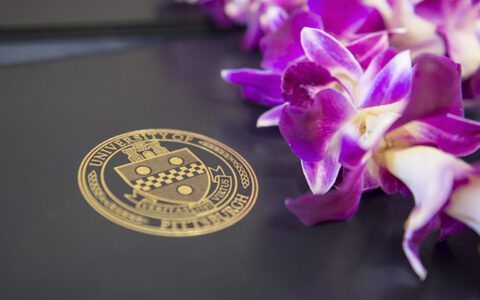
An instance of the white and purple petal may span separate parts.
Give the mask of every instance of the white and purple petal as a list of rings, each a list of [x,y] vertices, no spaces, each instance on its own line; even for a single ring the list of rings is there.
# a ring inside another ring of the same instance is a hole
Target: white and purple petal
[[[328,153],[321,161],[311,162],[301,161],[303,171],[308,184],[313,194],[323,194],[327,192],[331,189],[335,182],[337,178],[341,165],[338,159],[338,154],[332,151],[334,153]]]
[[[364,108],[389,104],[406,98],[410,92],[412,84],[412,71],[410,54],[407,50],[398,54],[389,61],[378,73],[373,79],[373,80],[360,96],[358,106]]]
[[[369,149],[366,149],[361,146],[359,140],[360,136],[357,130],[352,126],[345,126],[345,129],[341,137],[340,144],[340,153],[339,160],[345,167],[352,168],[359,165],[363,163],[363,159]]]
[[[355,119],[343,127],[341,139],[340,161],[345,165],[349,167],[353,167],[363,163],[370,157],[367,154],[371,153],[379,144],[383,140],[386,133],[398,118],[405,105],[405,99],[391,104],[384,105],[363,109],[358,111]]]
[[[439,27],[439,30],[445,38],[447,46],[447,55],[462,65],[462,74],[463,78],[467,78],[474,74],[478,69],[480,65],[480,37],[478,31],[478,24],[480,8],[480,3],[472,4],[472,1],[468,0],[446,1],[441,1],[443,12],[443,21]]]
[[[259,127],[265,127],[278,126],[280,119],[282,111],[285,105],[289,103],[285,103],[280,105],[276,106],[265,112],[258,118],[256,126]]]
[[[369,65],[373,59],[388,49],[389,44],[388,41],[388,34],[385,30],[380,32],[378,32],[367,34],[359,38],[348,44],[347,49],[352,53],[363,68],[366,69]]]
[[[415,241],[419,235],[423,237],[423,233],[438,216],[449,199],[455,180],[459,179],[465,176],[471,169],[469,165],[453,156],[432,147],[419,146],[398,150],[390,150],[385,154],[386,160],[386,167],[391,173],[405,184],[412,193],[415,201],[415,207],[410,214],[405,224],[404,247],[405,252],[412,266],[418,275],[423,279],[426,275],[426,271],[420,261],[418,254],[415,250],[422,239]]]
[[[392,48],[387,48],[386,50],[380,53],[372,59],[364,73],[360,79],[355,89],[356,98],[360,98],[359,94],[360,94],[362,90],[370,84],[381,70],[385,67],[390,60],[398,54],[396,50]]]
[[[417,229],[413,230],[407,230],[405,231],[402,244],[403,250],[411,266],[420,279],[424,280],[427,275],[427,271],[423,264],[421,260],[419,251],[421,246],[423,242],[430,234],[434,232],[440,227],[440,223],[439,219],[436,215],[424,225]]]
[[[422,118],[408,126],[414,128],[410,131],[416,140],[410,143],[413,144],[427,144],[434,145],[444,151],[457,156],[464,156],[475,152],[480,146],[480,122],[470,120],[451,114],[446,114]]]
[[[362,67],[350,51],[337,40],[323,30],[311,28],[304,28],[301,33],[301,41],[303,49],[308,59],[327,69],[330,73],[341,81],[341,82],[352,90],[357,80],[363,73]]]
[[[480,177],[477,175],[470,178],[468,183],[459,187],[452,193],[451,200],[444,210],[450,216],[460,221],[475,231],[480,236]]]

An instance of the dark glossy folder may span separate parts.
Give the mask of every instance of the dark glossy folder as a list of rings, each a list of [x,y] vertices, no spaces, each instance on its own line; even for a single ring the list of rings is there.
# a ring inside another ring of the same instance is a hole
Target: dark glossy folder
[[[283,206],[284,198],[296,196],[308,191],[297,159],[275,129],[255,129],[255,120],[264,109],[244,102],[237,88],[228,85],[219,78],[221,68],[256,66],[257,56],[240,52],[237,36],[217,36],[175,40],[123,51],[0,68],[0,299],[331,299],[480,299],[480,259],[478,253],[478,238],[471,232],[466,232],[436,246],[431,238],[421,252],[430,275],[423,284],[413,273],[401,249],[402,225],[412,206],[411,199],[374,192],[365,194],[357,216],[346,222],[325,224],[305,229]],[[249,161],[259,179],[259,196],[253,209],[243,220],[231,227],[208,235],[186,238],[168,238],[139,233],[110,222],[92,209],[82,196],[77,185],[77,170],[84,156],[97,144],[118,134],[143,128],[170,128],[191,131],[212,137],[234,148]]]

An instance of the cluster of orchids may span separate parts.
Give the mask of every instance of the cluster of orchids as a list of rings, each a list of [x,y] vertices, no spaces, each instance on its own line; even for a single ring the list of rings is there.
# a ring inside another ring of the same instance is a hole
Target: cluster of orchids
[[[455,233],[469,228],[480,235],[480,165],[470,164],[459,158],[474,153],[480,146],[480,123],[464,118],[464,100],[473,101],[480,93],[480,3],[472,0],[312,0],[202,0],[202,4],[224,25],[229,22],[248,26],[244,45],[259,48],[263,55],[260,69],[247,68],[223,71],[221,75],[227,82],[241,86],[245,99],[271,108],[259,117],[257,127],[277,126],[293,152],[298,156],[311,192],[295,199],[285,199],[285,206],[307,226],[322,222],[345,220],[355,215],[364,191],[380,188],[387,194],[398,193],[413,196],[415,205],[404,225],[403,249],[414,271],[422,280],[428,275],[419,255],[421,244],[431,234],[439,232],[438,239],[443,240]]]

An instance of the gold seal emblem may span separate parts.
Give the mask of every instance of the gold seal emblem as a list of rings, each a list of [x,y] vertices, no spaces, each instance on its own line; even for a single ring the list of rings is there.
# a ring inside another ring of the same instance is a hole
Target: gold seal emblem
[[[140,232],[164,236],[191,236],[204,234],[220,230],[234,224],[245,216],[254,205],[258,192],[258,184],[257,179],[250,165],[236,152],[224,144],[202,135],[184,131],[165,129],[150,129],[126,133],[112,138],[96,146],[82,161],[78,174],[78,180],[81,192],[91,206],[104,217],[120,225]]]

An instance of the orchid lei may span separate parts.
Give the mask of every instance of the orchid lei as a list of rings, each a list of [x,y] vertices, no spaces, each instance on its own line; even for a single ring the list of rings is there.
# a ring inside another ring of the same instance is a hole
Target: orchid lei
[[[405,224],[403,249],[413,269],[422,280],[428,274],[419,257],[419,248],[427,236],[439,229],[441,240],[468,227],[480,235],[480,184],[480,166],[467,164],[460,157],[474,153],[480,146],[480,123],[464,117],[462,96],[480,95],[480,2],[469,0],[311,0],[307,2],[280,0],[207,0],[202,5],[209,5],[213,14],[248,26],[247,40],[250,47],[258,45],[263,54],[261,69],[224,70],[221,75],[226,81],[241,86],[245,99],[271,108],[259,117],[257,127],[277,126],[294,153],[298,156],[311,192],[295,199],[286,199],[285,205],[305,226],[327,221],[347,220],[356,213],[363,192],[379,187],[388,194],[397,192],[414,197],[415,205]]]

